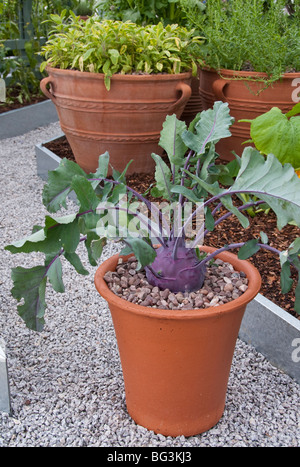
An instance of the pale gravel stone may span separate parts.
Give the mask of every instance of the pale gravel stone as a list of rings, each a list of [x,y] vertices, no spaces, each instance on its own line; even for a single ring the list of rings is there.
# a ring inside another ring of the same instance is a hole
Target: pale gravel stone
[[[225,412],[219,423],[207,433],[186,438],[182,436],[174,438],[157,435],[135,424],[127,414],[121,368],[112,322],[106,303],[95,290],[93,282],[93,269],[88,263],[85,254],[84,263],[91,273],[88,277],[79,277],[69,265],[64,263],[66,293],[56,295],[49,290],[47,294],[49,306],[47,312],[45,330],[39,334],[29,331],[16,313],[16,303],[10,294],[10,268],[17,265],[30,266],[39,263],[41,256],[32,253],[31,258],[21,255],[12,255],[3,249],[4,245],[28,234],[33,224],[42,223],[45,212],[40,203],[43,183],[36,175],[34,146],[61,132],[57,123],[19,137],[1,141],[0,150],[1,209],[0,214],[1,270],[0,315],[1,334],[6,341],[13,415],[0,414],[0,447],[74,446],[131,447],[192,447],[225,446],[244,447],[261,446],[280,447],[300,447],[299,396],[299,385],[292,379],[274,367],[260,354],[238,339],[229,382]],[[118,251],[119,246],[112,243],[105,248],[103,259]]]

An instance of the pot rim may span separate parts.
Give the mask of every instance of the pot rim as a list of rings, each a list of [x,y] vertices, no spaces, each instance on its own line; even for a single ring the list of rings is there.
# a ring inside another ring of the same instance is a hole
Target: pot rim
[[[201,71],[206,71],[212,73],[217,73],[222,79],[222,75],[227,75],[231,78],[238,77],[242,77],[246,79],[249,78],[269,78],[269,75],[265,72],[248,71],[240,70],[242,71],[222,68],[220,69],[215,69],[207,67],[203,67],[202,66]],[[281,77],[278,81],[281,79],[293,79],[300,76],[300,71],[298,72],[287,72],[283,73]]]
[[[192,79],[192,71],[188,71],[180,73],[173,74],[169,73],[138,74],[124,74],[118,73],[114,74],[109,78],[112,80],[120,80],[124,81],[129,80],[149,81],[154,80],[169,80],[188,79]],[[85,78],[104,79],[104,73],[96,73],[76,70],[55,68],[55,67],[46,66],[45,70],[50,76],[50,74],[54,75],[67,74],[76,78]]]
[[[121,256],[117,254],[104,261],[97,269],[94,280],[95,286],[101,296],[111,305],[126,308],[126,310],[136,314],[163,319],[201,319],[217,317],[225,313],[231,313],[242,306],[247,304],[259,293],[261,286],[261,277],[259,272],[255,266],[246,260],[240,260],[235,254],[228,252],[223,252],[216,256],[226,262],[230,262],[237,270],[245,272],[249,281],[247,290],[239,297],[225,304],[201,309],[183,310],[167,310],[158,308],[154,308],[132,303],[119,297],[111,291],[103,278],[104,274],[110,270],[114,270],[117,264],[118,260]],[[207,252],[212,252],[216,250],[215,248],[203,246],[199,248]],[[121,257],[126,259],[131,255]]]

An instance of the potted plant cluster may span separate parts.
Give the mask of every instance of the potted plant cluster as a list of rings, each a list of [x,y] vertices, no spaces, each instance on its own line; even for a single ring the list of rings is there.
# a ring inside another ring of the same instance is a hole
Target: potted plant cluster
[[[232,137],[217,147],[224,159],[232,159],[232,149],[241,154],[243,142],[249,138],[250,124],[240,119],[253,119],[275,106],[279,107],[283,112],[288,112],[292,105],[299,102],[300,65],[298,47],[300,37],[299,26],[300,4],[298,0],[292,2],[283,0],[274,1],[230,0],[209,0],[205,2],[205,10],[201,15],[189,0],[180,0],[181,5],[191,23],[205,39],[203,54],[204,58],[200,73],[200,93],[204,110],[210,107],[216,99],[228,102],[235,122],[232,128]]]
[[[63,11],[61,15],[50,15],[54,24],[52,32],[43,50],[46,60],[41,67],[50,75],[41,82],[41,90],[54,102],[59,116],[60,124],[70,144],[77,162],[86,172],[96,171],[99,155],[109,149],[112,165],[120,171],[132,158],[135,162],[128,171],[139,172],[147,172],[154,169],[154,163],[149,154],[157,152],[160,130],[167,114],[174,114],[180,116],[191,94],[191,75],[197,73],[196,57],[199,57],[200,40],[191,31],[176,25],[163,26],[162,24],[142,26],[129,22],[106,20],[94,16],[83,22],[71,12],[71,17],[66,18]]]
[[[262,247],[280,255],[282,292],[287,292],[292,286],[291,266],[299,270],[299,238],[294,240],[286,251],[280,252],[269,245],[267,235],[262,231],[260,236],[244,243],[242,231],[250,222],[244,214],[247,207],[267,204],[276,212],[279,230],[291,220],[300,226],[300,181],[290,163],[283,165],[271,154],[265,157],[255,148],[246,147],[241,157],[236,156],[239,171],[233,180],[227,165],[216,165],[215,145],[220,139],[230,137],[230,127],[233,121],[226,103],[216,102],[212,108],[199,114],[188,127],[174,115],[166,117],[161,133],[160,144],[168,156],[167,162],[153,152],[156,182],[150,194],[163,204],[158,205],[126,185],[125,172],[113,171],[113,176],[108,178],[109,156],[107,151],[99,157],[99,164],[95,173],[88,174],[75,163],[64,159],[56,170],[50,173],[43,192],[43,202],[48,211],[44,226],[35,226],[29,236],[5,247],[12,253],[41,252],[45,254],[45,263],[29,269],[17,267],[12,270],[12,294],[18,302],[18,312],[29,328],[40,331],[44,328],[45,294],[47,281],[57,293],[64,290],[61,259],[65,258],[81,274],[88,274],[77,252],[78,245],[85,243],[90,264],[97,266],[105,242],[114,239],[125,243],[122,251],[99,266],[95,276],[96,289],[108,302],[114,324],[123,371],[128,412],[136,422],[158,433],[172,436],[196,434],[207,430],[218,422],[223,413],[229,373],[236,340],[246,304],[260,291],[261,280],[259,273],[247,259]],[[241,226],[241,242],[221,246],[217,249],[209,247],[205,241],[208,232],[231,215],[237,216]],[[79,202],[69,214],[59,215],[60,208],[66,208],[66,198],[73,189]],[[300,313],[300,293],[297,285],[295,308]],[[254,196],[244,204],[241,194]],[[229,250],[239,251],[237,256]]]

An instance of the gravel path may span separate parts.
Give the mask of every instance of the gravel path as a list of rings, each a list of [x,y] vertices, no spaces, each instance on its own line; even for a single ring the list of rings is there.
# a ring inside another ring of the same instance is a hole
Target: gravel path
[[[229,382],[226,409],[220,422],[207,433],[187,438],[183,437],[174,438],[157,435],[135,424],[126,413],[122,375],[111,318],[105,301],[96,293],[93,282],[93,269],[84,258],[86,267],[91,271],[90,276],[80,277],[65,263],[65,293],[54,295],[49,288],[45,331],[39,334],[29,331],[17,315],[15,302],[10,295],[10,268],[17,265],[29,266],[34,261],[39,264],[39,256],[33,253],[31,261],[21,255],[12,255],[2,249],[4,245],[29,233],[33,224],[38,224],[43,221],[44,211],[40,203],[43,183],[36,175],[34,146],[61,132],[57,123],[22,136],[1,141],[0,148],[1,207],[0,218],[1,245],[0,308],[0,332],[6,343],[13,415],[0,414],[0,447],[10,446],[27,447],[83,446],[120,447],[177,447],[228,446],[245,447],[260,446],[279,447],[300,447],[300,411],[299,384],[273,366],[250,346],[238,340]],[[111,244],[105,248],[104,259],[119,250],[117,245]]]

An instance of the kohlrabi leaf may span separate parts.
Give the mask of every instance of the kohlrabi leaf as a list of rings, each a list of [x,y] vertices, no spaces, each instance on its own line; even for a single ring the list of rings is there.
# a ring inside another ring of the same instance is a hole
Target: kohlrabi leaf
[[[80,212],[92,211],[96,208],[99,203],[99,199],[95,193],[93,188],[90,182],[83,176],[75,175],[72,179],[71,186],[75,193],[77,197],[80,207]]]
[[[258,150],[264,154],[274,154],[282,164],[289,163],[296,169],[300,167],[300,116],[291,116],[289,119],[288,116],[296,114],[292,111],[287,114],[283,114],[279,108],[273,107],[271,110],[263,114],[252,120],[251,125],[250,134],[253,142]],[[299,114],[299,104],[297,104],[295,112]]]
[[[155,174],[156,185],[151,191],[152,195],[158,197],[162,196],[164,198],[170,201],[171,199],[171,190],[170,192],[171,184],[171,172],[169,168],[159,155],[152,153],[152,157],[156,163]]]
[[[274,155],[270,154],[266,158],[253,148],[249,147],[244,149],[241,159],[241,166],[234,183],[226,193],[249,193],[266,202],[276,214],[277,218],[277,225],[279,230],[283,228],[288,222],[293,221],[300,227],[300,180],[295,173],[293,167],[289,164],[282,165]]]
[[[187,148],[181,137],[182,132],[187,129],[185,122],[177,119],[175,114],[166,117],[161,134],[159,144],[166,152],[168,156],[170,163],[176,166],[181,166],[184,164],[182,162],[186,152]]]
[[[65,257],[75,269],[78,273],[84,275],[88,275],[89,273],[84,267],[79,257],[76,252],[70,253],[65,252],[64,255]]]
[[[109,154],[107,150],[105,153],[99,156],[98,163],[98,167],[95,173],[91,173],[88,178],[91,179],[95,178],[95,180],[91,182],[93,189],[95,189],[100,182],[102,178],[106,178],[107,177],[109,161]]]
[[[260,247],[260,246],[257,239],[252,239],[247,242],[239,249],[238,254],[238,258],[242,260],[250,258],[252,256],[259,251]]]
[[[62,267],[61,262],[59,256],[52,261],[50,266],[47,271],[47,276],[54,290],[61,293],[65,291],[64,286],[62,279]]]
[[[126,242],[132,249],[138,262],[137,269],[141,269],[140,268],[150,264],[153,262],[156,256],[156,253],[153,247],[144,240],[140,238],[127,237],[129,238],[126,238]]]
[[[50,171],[48,175],[48,183],[44,186],[43,193],[43,202],[45,206],[49,212],[56,212],[62,207],[66,207],[66,199],[68,195],[72,190],[71,186],[72,180],[75,175],[79,175],[87,177],[87,174],[81,169],[79,165],[72,161],[65,159],[64,158],[55,171]]]
[[[210,143],[216,144],[220,139],[232,136],[229,129],[235,119],[230,116],[228,105],[228,103],[224,103],[220,101],[214,103],[213,108],[202,112],[201,117],[196,124],[193,132],[187,130],[182,133],[182,138],[187,147],[193,150],[198,156],[205,152],[207,144]]]
[[[44,314],[46,306],[45,301],[45,291],[47,278],[46,273],[47,269],[46,266],[37,266],[30,269],[19,267],[13,269],[12,272],[13,287],[11,291],[14,298],[19,302],[24,299],[24,303],[18,305],[18,312],[19,314],[25,322],[28,328],[38,331],[42,331],[44,323]]]

